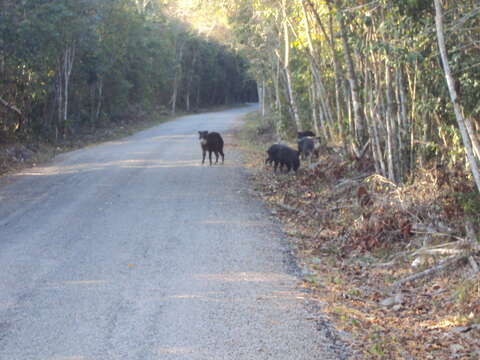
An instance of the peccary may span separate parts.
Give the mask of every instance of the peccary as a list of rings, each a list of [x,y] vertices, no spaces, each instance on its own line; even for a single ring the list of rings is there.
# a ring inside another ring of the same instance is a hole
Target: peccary
[[[309,137],[303,137],[297,141],[298,146],[298,150],[301,158],[304,160],[308,158],[311,160],[314,155],[318,158],[319,154],[320,143],[320,139],[319,138]]]
[[[304,137],[313,137],[317,136],[311,131],[305,131],[301,132],[297,132],[297,138],[300,139]]]
[[[275,173],[279,164],[280,166],[280,171],[285,164],[287,170],[287,174],[292,168],[296,172],[300,166],[299,153],[285,145],[279,144],[273,144],[267,151],[268,156],[265,161],[266,164],[273,162],[274,166],[274,171]]]
[[[224,142],[220,134],[216,132],[199,131],[199,138],[202,150],[202,164],[204,164],[207,150],[209,153],[209,161],[212,166],[212,152],[216,153],[215,154],[216,160],[215,164],[219,163],[218,162],[219,154],[221,155],[222,159],[222,165],[224,162],[224,155],[223,150]]]

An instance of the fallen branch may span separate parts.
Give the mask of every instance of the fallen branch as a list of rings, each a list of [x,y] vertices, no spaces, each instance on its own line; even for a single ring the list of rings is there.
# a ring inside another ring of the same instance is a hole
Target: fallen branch
[[[1,104],[5,107],[16,113],[22,118],[23,118],[23,114],[22,113],[16,106],[9,103],[7,101],[0,97],[0,104]]]
[[[414,274],[403,279],[397,281],[392,284],[393,287],[397,287],[405,283],[423,278],[433,274],[438,271],[443,270],[452,265],[467,259],[467,255],[462,255],[458,256],[453,256],[446,259],[441,262],[437,265],[424,271]]]
[[[20,131],[24,124],[26,120],[23,114],[18,107],[7,102],[7,101],[0,97],[0,104],[7,108],[8,109],[16,113],[20,119],[18,123],[15,127],[15,132],[16,132]]]
[[[434,236],[440,237],[438,236],[450,237],[459,240],[463,240],[465,239],[451,234],[438,232],[422,231],[412,230],[411,232],[414,234],[420,234]]]
[[[439,248],[433,249],[434,248],[424,249],[423,248],[414,252],[413,255],[455,255],[460,254],[464,252],[464,250],[460,249]]]

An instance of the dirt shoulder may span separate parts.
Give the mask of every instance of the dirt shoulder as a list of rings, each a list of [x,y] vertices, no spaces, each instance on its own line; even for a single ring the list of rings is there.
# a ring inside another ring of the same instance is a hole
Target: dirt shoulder
[[[478,359],[480,355],[480,291],[478,227],[479,199],[462,169],[424,169],[407,185],[399,186],[374,173],[367,158],[361,162],[345,159],[338,148],[325,145],[319,159],[312,165],[303,164],[298,174],[274,174],[272,168],[264,165],[266,147],[274,142],[252,116],[240,135],[247,167],[251,169],[252,186],[282,223],[296,251],[299,266],[304,270],[304,283],[325,306],[323,310],[356,351],[355,358],[402,359]]]

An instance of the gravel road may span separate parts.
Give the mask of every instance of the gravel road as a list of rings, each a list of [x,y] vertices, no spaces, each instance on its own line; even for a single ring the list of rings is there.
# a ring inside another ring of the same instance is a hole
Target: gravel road
[[[241,166],[240,156],[226,131],[239,124],[242,115],[255,109],[251,106],[225,111],[183,117],[118,141],[110,142],[61,155],[48,165],[29,169],[0,180],[0,360],[23,360],[196,359],[214,360],[219,359],[345,359],[341,345],[334,344],[330,330],[306,308],[307,295],[299,289],[286,242],[277,223],[271,220],[267,210],[247,190],[247,174]],[[225,166],[202,166],[197,130],[215,130],[226,134]]]

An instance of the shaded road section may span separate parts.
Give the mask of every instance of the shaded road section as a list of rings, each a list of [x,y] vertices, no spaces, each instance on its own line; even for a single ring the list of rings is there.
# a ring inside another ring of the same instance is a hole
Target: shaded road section
[[[48,165],[27,170],[0,180],[0,359],[18,360],[201,359],[340,359],[318,323],[304,308],[305,294],[297,289],[298,279],[292,274],[286,240],[259,201],[248,195],[245,173],[228,131],[239,124],[241,116],[255,109],[251,106],[226,111],[189,116],[163,124],[124,139],[64,154]],[[201,154],[197,130],[214,130],[226,134],[225,166],[201,166]]]

